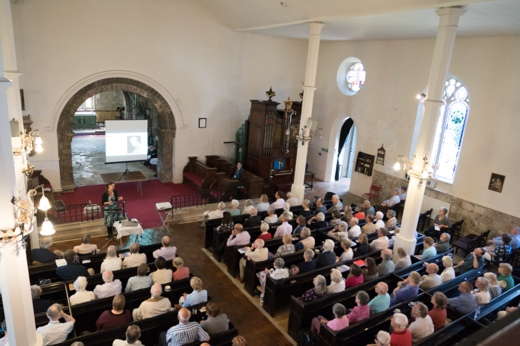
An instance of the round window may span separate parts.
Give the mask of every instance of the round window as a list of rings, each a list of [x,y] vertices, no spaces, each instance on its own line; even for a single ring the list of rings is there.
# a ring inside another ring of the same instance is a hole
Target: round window
[[[355,95],[361,88],[364,84],[366,79],[366,72],[364,67],[361,61],[357,58],[353,57],[349,57],[342,62],[339,67],[337,74],[337,81],[338,87],[343,94],[350,96]]]

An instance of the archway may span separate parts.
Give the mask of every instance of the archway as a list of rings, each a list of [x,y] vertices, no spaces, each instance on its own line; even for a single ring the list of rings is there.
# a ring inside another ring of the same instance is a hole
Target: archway
[[[168,182],[172,181],[173,175],[173,140],[175,136],[176,127],[174,115],[168,103],[160,93],[145,83],[129,78],[106,78],[95,81],[85,86],[78,91],[67,101],[60,114],[57,126],[57,132],[61,183],[63,191],[75,188],[73,173],[71,145],[73,135],[72,126],[74,114],[80,105],[86,100],[92,96],[107,91],[120,90],[133,93],[149,99],[158,113],[159,127],[158,132],[159,142],[158,159],[159,157],[158,174],[159,179],[164,182]]]
[[[357,129],[352,118],[350,117],[345,117],[341,123],[340,121],[338,128],[334,132],[334,144],[335,142],[332,158],[332,168],[330,174],[330,181],[338,181],[345,178],[350,179],[352,175],[355,154],[355,150],[357,139]]]

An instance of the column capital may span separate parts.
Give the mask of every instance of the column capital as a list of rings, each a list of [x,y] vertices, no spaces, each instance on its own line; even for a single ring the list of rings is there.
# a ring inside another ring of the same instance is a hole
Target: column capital
[[[320,36],[321,32],[323,28],[324,24],[323,22],[310,22],[309,25],[309,36]]]
[[[466,12],[466,8],[463,6],[453,6],[451,7],[443,7],[439,8],[436,12],[440,19],[440,26],[457,26],[460,17]]]

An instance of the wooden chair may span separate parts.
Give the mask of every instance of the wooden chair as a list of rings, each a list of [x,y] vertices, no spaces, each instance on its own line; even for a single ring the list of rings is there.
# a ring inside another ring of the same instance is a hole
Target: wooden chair
[[[484,232],[479,235],[471,234],[458,239],[452,244],[455,249],[459,249],[464,252],[463,257],[465,256],[476,248],[484,246],[490,233],[490,230]]]

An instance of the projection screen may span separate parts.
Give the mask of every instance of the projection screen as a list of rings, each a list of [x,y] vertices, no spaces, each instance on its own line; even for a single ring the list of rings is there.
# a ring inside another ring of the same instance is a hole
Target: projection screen
[[[147,159],[148,147],[147,142],[148,136],[148,132],[147,120],[107,120],[105,123],[105,143],[106,163],[126,162],[135,161],[144,161]]]

